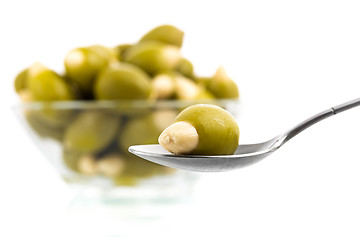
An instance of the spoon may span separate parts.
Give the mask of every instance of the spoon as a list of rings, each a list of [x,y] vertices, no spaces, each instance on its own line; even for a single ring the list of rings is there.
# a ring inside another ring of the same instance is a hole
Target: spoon
[[[267,141],[253,144],[239,145],[237,149],[233,155],[214,155],[210,156],[196,155],[175,155],[169,152],[159,145],[155,144],[151,145],[137,145],[129,147],[129,151],[134,154],[149,161],[166,166],[186,170],[204,172],[217,172],[233,170],[253,164],[265,158],[274,152],[292,138],[307,128],[316,123],[336,114],[360,105],[360,97],[351,101],[341,104],[319,113],[309,118],[287,131]]]

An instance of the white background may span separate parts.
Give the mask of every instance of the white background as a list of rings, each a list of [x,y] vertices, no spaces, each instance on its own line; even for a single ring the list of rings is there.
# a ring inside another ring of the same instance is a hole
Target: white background
[[[145,32],[158,25],[166,23],[176,25],[186,33],[182,51],[184,56],[192,60],[199,75],[211,75],[219,65],[223,65],[239,85],[243,109],[239,123],[241,131],[241,142],[254,142],[268,139],[320,111],[360,96],[360,2],[353,0],[309,0],[193,1],[19,1],[14,0],[0,2],[0,67],[1,71],[0,92],[1,103],[0,146],[1,151],[0,170],[0,239],[126,239],[185,239],[352,239],[360,239],[360,139],[360,109],[356,108],[326,120],[299,135],[267,159],[251,167],[227,173],[204,174],[196,188],[194,202],[178,208],[166,217],[152,221],[123,223],[103,214],[87,223],[86,218],[72,219],[66,211],[72,197],[68,188],[24,132],[10,108],[19,101],[13,90],[13,78],[21,70],[37,60],[58,71],[63,69],[63,57],[71,48],[98,43],[113,46],[119,43],[134,42]],[[113,223],[112,234],[104,232]]]

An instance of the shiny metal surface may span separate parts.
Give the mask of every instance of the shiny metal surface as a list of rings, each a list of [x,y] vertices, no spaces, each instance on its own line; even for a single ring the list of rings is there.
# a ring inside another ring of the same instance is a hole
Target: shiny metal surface
[[[159,145],[139,145],[130,147],[129,151],[134,154],[149,161],[170,167],[192,171],[209,172],[227,171],[240,168],[251,165],[265,158],[278,149],[292,138],[307,128],[318,122],[336,114],[353,108],[360,105],[360,98],[358,98],[353,100],[336,106],[321,112],[309,118],[285,132],[265,142],[252,144],[239,145],[236,151],[233,155],[217,155],[211,156],[189,155],[175,155],[170,153]]]

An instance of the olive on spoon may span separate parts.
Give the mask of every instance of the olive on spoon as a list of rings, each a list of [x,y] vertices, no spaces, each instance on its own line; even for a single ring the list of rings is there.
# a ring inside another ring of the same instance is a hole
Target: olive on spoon
[[[285,132],[267,141],[259,143],[241,145],[237,146],[234,154],[226,155],[198,155],[174,154],[166,150],[160,145],[136,145],[129,148],[130,152],[140,157],[152,162],[169,167],[192,171],[207,172],[216,172],[227,171],[236,169],[251,165],[265,158],[277,150],[292,138],[307,128],[318,122],[336,114],[353,108],[360,105],[360,98],[358,98],[333,107],[332,107],[309,118]]]

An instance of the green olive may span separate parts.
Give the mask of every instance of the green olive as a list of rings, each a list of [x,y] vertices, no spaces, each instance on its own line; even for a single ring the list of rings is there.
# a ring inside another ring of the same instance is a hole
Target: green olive
[[[89,99],[90,96],[83,91],[82,90],[79,85],[75,82],[65,73],[62,77],[69,85],[71,89],[74,94],[76,100],[82,100]]]
[[[118,143],[120,147],[123,152],[128,152],[128,148],[132,145],[143,144],[153,144],[157,143],[157,139],[160,133],[171,123],[172,123],[176,116],[176,112],[172,110],[158,110],[154,112],[147,115],[131,119],[124,125],[123,130],[121,134],[118,139]]]
[[[61,129],[70,122],[74,114],[73,110],[65,109],[58,109],[53,106],[52,103],[46,101],[64,100],[73,100],[75,97],[75,92],[71,85],[66,80],[44,66],[38,63],[36,63],[28,69],[27,76],[28,88],[19,90],[19,95],[24,102],[35,101],[44,101],[41,106],[41,109],[29,111],[34,125],[37,125],[43,124],[45,128],[49,128],[58,130]]]
[[[130,44],[122,44],[117,46],[114,49],[115,54],[118,61],[123,61],[125,55],[127,50],[134,45]]]
[[[127,175],[131,175],[138,178],[143,177],[149,177],[153,175],[154,175],[154,164],[145,160],[135,156],[133,158],[132,156],[130,157],[128,156],[126,160],[126,169],[125,167],[124,174]]]
[[[197,96],[196,100],[211,100],[215,98],[213,94],[204,88],[201,88],[202,90],[198,96]]]
[[[61,77],[53,71],[47,68],[39,63],[35,63],[29,68],[28,73],[28,86],[32,96],[33,100],[38,101],[47,101],[68,100],[73,100],[75,96],[71,88],[67,82]]]
[[[200,100],[214,99],[214,96],[208,91],[203,87],[197,84],[193,81],[190,79],[183,76],[177,76],[175,79],[175,92],[177,99],[184,100]]]
[[[79,160],[82,154],[82,153],[77,152],[69,149],[64,148],[62,154],[62,156],[65,166],[71,170],[76,172],[80,173],[79,168]]]
[[[152,97],[156,99],[171,99],[175,97],[175,87],[176,85],[175,80],[176,74],[175,74],[171,72],[164,72],[158,74],[154,76],[151,82],[152,86]]]
[[[149,40],[154,40],[174,45],[181,48],[183,40],[184,32],[174,26],[170,25],[162,25],[155,28],[144,35],[140,40],[140,42],[148,41]]]
[[[175,70],[177,71],[186,77],[192,79],[194,78],[194,70],[193,65],[188,59],[182,58],[178,64]]]
[[[131,187],[136,186],[139,182],[140,179],[137,177],[131,174],[123,174],[115,178],[114,179],[114,184],[118,186],[124,186]]]
[[[79,152],[88,153],[95,153],[99,152],[107,147],[117,135],[120,124],[121,119],[117,117],[107,113],[103,111],[85,111],[80,113],[68,127],[65,132],[64,139],[64,146],[69,149]]]
[[[161,110],[149,115],[148,116],[131,120],[125,125],[124,130],[119,137],[118,142],[123,152],[124,167],[120,173],[114,179],[114,183],[117,185],[128,185],[132,186],[138,184],[139,180],[156,175],[163,174],[168,174],[173,172],[166,167],[156,164],[150,162],[128,153],[128,146],[138,143],[156,143],[156,140],[160,131],[170,124],[176,116],[176,113],[172,111],[167,111]],[[155,134],[156,131],[158,134]]]
[[[224,69],[225,68],[219,67],[217,71],[210,81],[208,83],[208,90],[217,98],[223,99],[228,98],[239,98],[239,93],[238,88],[236,84],[226,73]]]
[[[93,155],[81,153],[68,149],[64,148],[66,149],[63,149],[63,160],[66,167],[75,172],[86,175],[95,175],[98,171],[97,163]]]
[[[137,44],[129,48],[126,52],[124,60],[127,62],[138,66],[144,70],[151,75],[153,75],[162,71],[173,70],[178,64],[181,59],[180,49],[176,46],[154,41],[145,41]]]
[[[152,177],[154,176],[167,174],[175,172],[175,171],[167,167],[150,162],[138,157],[134,155],[126,155],[125,162],[125,167],[122,173],[114,178],[114,182],[116,185],[120,185],[133,186],[138,184],[142,179]]]
[[[41,104],[42,108],[38,110],[34,110],[30,113],[35,117],[41,122],[45,125],[55,129],[62,129],[71,122],[75,115],[75,111],[71,109],[64,109],[56,108],[50,103],[45,102]]]
[[[126,155],[125,162],[125,167],[123,173],[123,175],[128,176],[132,176],[138,178],[143,178],[150,177],[155,175],[160,174],[164,167],[154,163],[148,161],[133,155]]]
[[[100,74],[96,80],[94,88],[94,94],[97,100],[113,100],[124,99],[128,100],[137,99],[145,99],[149,98],[151,91],[151,86],[150,79],[147,74],[137,67],[130,64],[124,63],[112,63]]]
[[[20,98],[21,101],[24,102],[30,102],[34,100],[31,92],[28,88],[20,90],[19,90],[18,94]]]
[[[107,60],[109,62],[116,61],[117,57],[116,55],[116,51],[114,49],[110,48],[100,45],[93,45],[86,48],[90,49],[89,50],[94,52],[101,56],[102,58]]]
[[[111,58],[111,53],[99,45],[92,46],[83,48],[77,48],[71,51],[66,55],[64,65],[65,63],[66,74],[73,82],[77,84],[82,91],[87,95],[91,95],[94,81],[99,72],[108,64]]]
[[[196,77],[195,80],[195,82],[199,84],[201,86],[207,89],[209,84],[212,80],[212,77]]]
[[[19,73],[16,77],[14,82],[14,86],[17,93],[19,93],[24,90],[28,88],[28,69],[25,69]]]
[[[162,132],[159,138],[159,143],[168,150],[176,154],[212,155],[224,155],[233,154],[238,147],[239,135],[239,129],[237,123],[230,113],[218,106],[206,104],[197,104],[189,107],[182,111],[177,117],[174,124],[171,125]]]
[[[33,111],[28,111],[24,112],[26,120],[33,131],[35,131],[38,135],[39,136],[45,138],[49,138],[54,139],[61,142],[63,137],[64,130],[61,128],[56,127],[53,125],[49,125],[47,121],[45,120],[44,122],[44,119],[41,114],[39,116],[39,111],[35,110]]]
[[[97,159],[97,168],[99,173],[103,175],[111,178],[116,177],[122,175],[125,167],[125,162],[124,157],[117,152],[110,152],[101,157]]]

